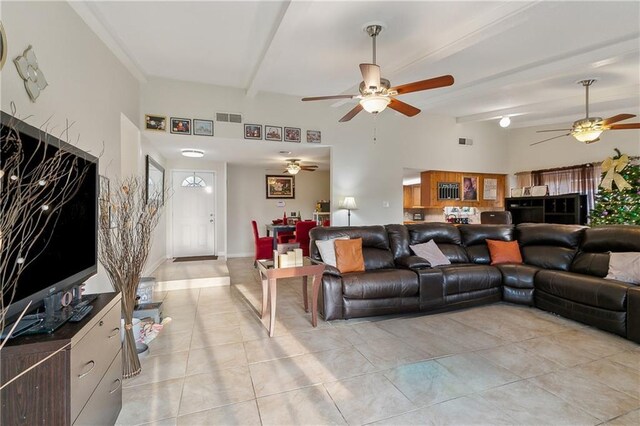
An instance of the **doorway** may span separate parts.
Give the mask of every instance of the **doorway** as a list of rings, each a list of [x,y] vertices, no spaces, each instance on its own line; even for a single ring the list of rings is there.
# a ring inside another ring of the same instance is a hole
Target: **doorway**
[[[208,171],[172,171],[172,257],[212,256],[216,254],[215,239],[215,228],[216,220],[215,216],[216,194],[215,173]]]

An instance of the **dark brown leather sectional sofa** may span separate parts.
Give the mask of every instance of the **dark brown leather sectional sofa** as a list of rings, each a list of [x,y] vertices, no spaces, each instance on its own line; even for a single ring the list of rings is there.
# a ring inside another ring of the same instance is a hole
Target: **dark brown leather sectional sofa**
[[[609,252],[640,252],[640,226],[606,226],[594,228],[572,225],[538,224],[502,225],[455,225],[442,223],[349,227],[318,227],[311,230],[310,255],[314,260],[322,261],[314,241],[339,237],[362,238],[365,272],[341,274],[335,267],[327,266],[323,277],[319,306],[321,314],[329,320],[408,312],[440,312],[500,301],[534,306],[608,331],[640,343],[640,286],[603,278],[608,274]],[[486,240],[518,241],[524,263],[491,266]],[[425,259],[412,255],[409,245],[428,242],[433,239],[452,264],[432,268]]]

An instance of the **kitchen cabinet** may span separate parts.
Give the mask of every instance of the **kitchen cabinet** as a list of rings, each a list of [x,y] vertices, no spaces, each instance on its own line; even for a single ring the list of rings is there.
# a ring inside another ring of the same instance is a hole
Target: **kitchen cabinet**
[[[505,174],[494,174],[448,171],[426,171],[421,173],[421,204],[426,208],[439,208],[450,206],[489,208],[500,210],[505,208]],[[477,183],[476,189],[477,195],[477,200],[463,200],[463,179],[466,177],[475,178]],[[494,194],[496,199],[485,199],[485,186],[491,182],[496,182]]]
[[[414,208],[423,208],[421,201],[422,197],[421,192],[421,184],[416,184],[414,185],[407,185],[403,186],[403,208],[407,209]]]

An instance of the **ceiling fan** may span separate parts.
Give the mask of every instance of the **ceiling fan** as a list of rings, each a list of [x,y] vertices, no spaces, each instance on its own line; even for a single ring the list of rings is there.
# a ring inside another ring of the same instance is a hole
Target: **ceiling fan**
[[[288,173],[292,175],[296,174],[300,171],[311,171],[311,172],[315,171],[318,167],[317,165],[312,165],[304,166],[300,164],[301,159],[286,159],[287,162],[286,169],[283,173]]]
[[[376,39],[383,27],[377,24],[365,26],[365,30],[372,39],[373,47],[373,62],[360,64],[360,69],[363,79],[359,86],[360,95],[339,95],[302,98],[302,101],[311,101],[337,99],[360,99],[359,104],[342,117],[338,122],[345,122],[350,120],[364,109],[369,113],[376,114],[384,110],[387,106],[407,116],[412,117],[420,113],[419,109],[396,99],[395,96],[426,90],[449,86],[454,83],[454,79],[450,74],[434,78],[392,87],[389,80],[381,78],[380,67],[376,63]]]
[[[577,140],[588,144],[596,142],[600,140],[600,136],[605,130],[611,130],[640,129],[640,123],[613,124],[636,116],[632,114],[619,114],[609,118],[605,119],[598,117],[589,117],[589,87],[598,80],[595,79],[586,79],[577,82],[585,87],[586,95],[586,118],[578,120],[574,122],[571,129],[562,129],[544,130],[538,131],[538,133],[545,132],[570,131],[564,134],[530,144],[530,146],[536,145],[554,139],[567,136],[572,136]]]

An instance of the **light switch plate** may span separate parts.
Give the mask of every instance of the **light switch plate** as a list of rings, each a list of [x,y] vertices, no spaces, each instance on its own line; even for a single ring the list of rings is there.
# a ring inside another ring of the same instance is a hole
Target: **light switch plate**
[[[390,203],[388,201],[384,201],[382,202],[383,208],[388,208],[390,207]]]

